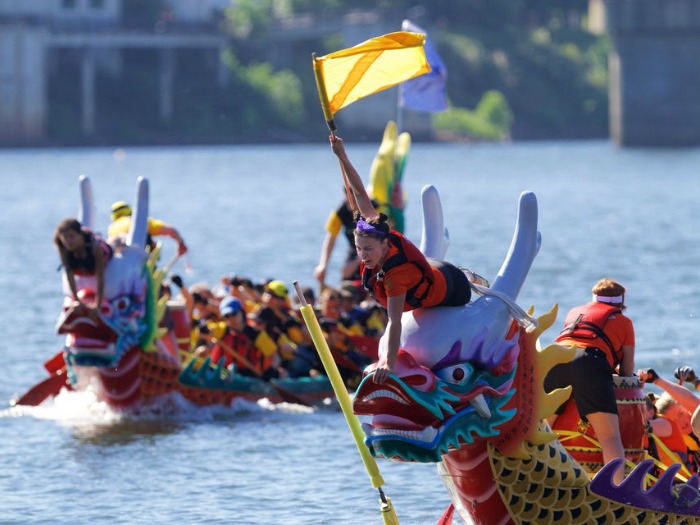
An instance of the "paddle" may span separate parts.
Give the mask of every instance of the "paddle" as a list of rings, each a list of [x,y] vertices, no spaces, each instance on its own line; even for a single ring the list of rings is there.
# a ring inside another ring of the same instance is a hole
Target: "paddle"
[[[59,350],[56,354],[46,361],[44,363],[44,368],[51,374],[56,374],[60,370],[65,367],[65,360],[63,354],[63,350]]]
[[[398,525],[398,520],[390,500],[384,493],[382,489],[384,482],[379,471],[375,460],[364,443],[364,436],[359,419],[353,412],[350,398],[321,329],[312,307],[306,303],[298,281],[293,282],[301,306],[301,312],[318,352],[352,434],[366,470],[374,487],[378,489],[380,500],[380,509],[385,525]]]
[[[246,368],[253,372],[256,376],[262,380],[262,373],[258,367],[257,367],[245,357],[235,351],[227,344],[222,340],[214,338],[213,341],[221,346],[222,349],[227,353],[244,364]],[[285,389],[272,381],[267,381],[277,392],[281,396],[284,401],[305,406],[311,407],[312,405],[300,397]]]
[[[454,504],[450,503],[446,509],[437,523],[437,525],[451,525],[455,509]]]
[[[171,269],[181,256],[178,252],[174,256],[162,269],[165,275],[167,275]]]
[[[57,370],[56,373],[43,380],[32,387],[24,394],[15,400],[11,401],[12,406],[20,405],[31,406],[39,406],[43,401],[49,397],[56,396],[64,386],[69,386],[67,379],[66,369],[65,364],[61,369]]]

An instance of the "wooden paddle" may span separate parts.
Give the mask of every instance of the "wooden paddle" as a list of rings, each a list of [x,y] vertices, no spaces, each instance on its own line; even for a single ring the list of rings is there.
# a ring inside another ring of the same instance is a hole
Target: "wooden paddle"
[[[253,372],[256,376],[262,380],[262,371],[246,358],[235,351],[227,344],[223,341],[219,339],[212,339],[215,343],[219,344],[224,351],[245,365],[246,368]],[[275,383],[271,381],[266,381],[274,388],[284,401],[305,406],[313,406],[303,399]]]
[[[43,401],[49,397],[56,396],[64,386],[70,387],[67,378],[66,369],[65,364],[61,369],[57,370],[56,373],[43,380],[32,387],[24,394],[10,403],[14,406],[18,405],[33,406],[39,406]]]

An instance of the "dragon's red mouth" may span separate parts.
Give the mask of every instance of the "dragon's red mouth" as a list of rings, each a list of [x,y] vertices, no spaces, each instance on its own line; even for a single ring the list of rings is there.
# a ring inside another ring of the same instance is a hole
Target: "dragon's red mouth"
[[[403,388],[391,377],[381,384],[373,383],[371,373],[360,386],[355,395],[353,405],[354,412],[359,415],[373,416],[372,425],[378,428],[386,427],[396,428],[397,423],[401,429],[414,430],[439,425],[441,421],[428,410],[409,396]]]
[[[57,328],[58,333],[67,335],[74,338],[76,342],[76,346],[81,346],[80,341],[85,341],[87,347],[106,347],[117,341],[118,334],[99,317],[92,317],[86,314],[79,308],[72,307],[65,311],[59,320]]]
[[[77,336],[74,334],[68,334],[66,341],[66,347],[70,349],[72,353],[86,353],[109,356],[114,354],[115,344],[113,341],[106,341],[102,339],[96,339],[87,337]]]

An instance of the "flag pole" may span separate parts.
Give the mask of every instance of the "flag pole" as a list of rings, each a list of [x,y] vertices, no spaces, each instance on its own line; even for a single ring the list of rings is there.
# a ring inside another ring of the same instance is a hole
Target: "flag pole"
[[[397,96],[397,116],[396,120],[397,126],[397,136],[402,132],[403,124],[403,107],[401,103],[402,92],[403,88],[403,83],[398,85]]]
[[[333,115],[331,111],[327,93],[320,69],[321,68],[315,52],[312,53],[313,69],[314,75],[322,109],[327,125],[332,135],[336,136],[337,127],[334,121]]]
[[[313,66],[313,70],[321,105],[326,122],[332,136],[336,137],[337,127],[334,120],[333,114],[330,109],[330,105],[322,75],[319,62],[317,58],[316,53],[312,53]],[[342,174],[347,196],[351,211],[354,212],[358,209],[355,196],[349,185],[346,173],[341,161],[339,161],[340,170]]]

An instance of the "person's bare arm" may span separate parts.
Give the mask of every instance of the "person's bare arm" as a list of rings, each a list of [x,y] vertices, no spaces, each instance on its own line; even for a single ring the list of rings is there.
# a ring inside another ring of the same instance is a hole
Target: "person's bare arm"
[[[635,350],[634,346],[630,345],[623,345],[622,350],[622,360],[619,366],[619,372],[621,376],[631,376],[634,372],[635,369],[634,364],[634,358]]]
[[[185,244],[183,239],[178,230],[171,226],[166,224],[161,227],[160,234],[168,236],[175,240],[178,244],[178,255],[183,255],[189,250]]]
[[[77,291],[77,288],[75,280],[75,276],[73,270],[69,268],[68,261],[63,251],[59,251],[59,253],[61,260],[69,286],[71,292],[74,300],[79,302]]]
[[[700,399],[692,392],[683,386],[677,384],[660,377],[653,383],[666,391],[692,414],[700,404]]]
[[[398,354],[402,329],[401,321],[405,299],[405,293],[398,296],[390,296],[387,300],[387,305],[388,321],[385,332],[387,339],[387,350],[385,355],[381,355],[378,364],[374,377],[374,383],[383,383],[387,378],[389,373],[394,371]]]
[[[652,427],[653,434],[661,438],[671,436],[673,429],[671,423],[667,419],[663,418],[656,418],[648,421],[649,425]]]
[[[368,220],[379,216],[379,214],[372,204],[369,196],[363,184],[360,176],[350,161],[345,150],[343,139],[337,136],[330,136],[332,150],[339,159],[342,168],[347,178],[348,183],[357,203],[359,211],[364,218]]]
[[[95,270],[97,290],[96,291],[96,302],[94,308],[94,312],[98,314],[100,310],[102,301],[104,297],[104,285],[105,261],[105,257],[103,249],[98,243],[95,249]]]
[[[694,393],[683,386],[676,384],[661,377],[651,368],[647,368],[638,370],[637,375],[644,383],[652,383],[663,389],[692,414],[700,405],[700,399]]]
[[[337,236],[327,232],[323,242],[319,264],[314,271],[314,276],[323,287],[325,281],[327,266],[334,248],[335,243]]]

